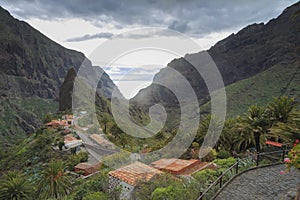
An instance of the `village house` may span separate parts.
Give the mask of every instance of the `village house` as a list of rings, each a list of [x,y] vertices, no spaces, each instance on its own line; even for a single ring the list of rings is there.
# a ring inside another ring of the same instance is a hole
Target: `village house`
[[[69,134],[65,136],[64,137],[64,143],[66,148],[76,148],[82,145],[83,143],[83,141],[74,137],[73,135]]]
[[[155,176],[162,173],[164,173],[159,170],[154,168],[140,162],[135,162],[131,164],[113,171],[109,172],[109,182],[110,190],[115,189],[113,188],[121,187],[122,189],[120,199],[130,199],[130,198],[135,187],[139,182],[146,182],[150,180]]]
[[[100,169],[101,163],[99,162],[95,164],[91,164],[87,163],[83,162],[85,163],[80,163],[75,166],[74,171],[77,173],[83,173],[84,176],[87,176],[94,173],[98,172]]]
[[[104,134],[92,134],[90,137],[91,139],[99,145],[100,145],[100,147],[108,149],[112,149],[114,148],[114,144],[112,143],[107,139],[106,139]]]
[[[216,170],[217,168],[216,164],[209,162],[202,162],[199,160],[193,159],[189,160],[185,160],[181,159],[172,158],[170,159],[161,159],[151,163],[150,166],[152,166],[152,167],[173,175],[180,176],[188,176],[199,171],[206,169],[211,169]]]

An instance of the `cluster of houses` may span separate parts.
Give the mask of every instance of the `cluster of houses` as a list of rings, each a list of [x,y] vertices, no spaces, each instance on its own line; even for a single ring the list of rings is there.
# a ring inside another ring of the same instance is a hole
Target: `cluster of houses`
[[[64,137],[64,146],[66,149],[79,148],[83,143],[83,141],[82,140],[75,137],[71,134],[67,134],[71,132],[71,131],[69,128],[74,125],[75,116],[73,115],[63,115],[61,119],[53,120],[52,120],[44,125],[49,128],[59,129],[65,129],[64,132],[66,134]]]
[[[66,128],[71,126],[74,125],[74,116],[72,115],[66,115],[62,116],[62,119],[54,120],[52,120],[52,121],[45,124],[46,127],[49,127],[57,129],[58,128]]]
[[[109,188],[111,191],[116,188],[121,188],[120,199],[130,199],[132,195],[134,189],[138,183],[151,181],[151,179],[160,175],[166,173],[170,174],[176,177],[189,177],[193,174],[197,172],[205,169],[209,169],[216,170],[217,168],[216,164],[209,162],[203,162],[195,159],[187,160],[172,158],[170,159],[161,159],[151,163],[148,165],[138,161],[109,172]],[[100,170],[101,163],[92,164],[84,163],[80,163],[75,166],[75,172],[83,174],[84,176],[88,176],[97,172]]]
[[[185,160],[181,159],[172,158],[170,159],[161,159],[151,163],[148,165],[137,161],[129,165],[120,168],[113,171],[109,172],[109,184],[111,190],[117,187],[122,187],[121,195],[121,199],[130,199],[130,198],[135,187],[139,182],[146,182],[150,180],[154,177],[158,175],[163,173],[167,173],[173,175],[177,177],[189,177],[193,174],[197,172],[205,169],[209,169],[216,170],[217,168],[216,164],[209,162],[202,162],[199,160],[193,159],[189,160]]]

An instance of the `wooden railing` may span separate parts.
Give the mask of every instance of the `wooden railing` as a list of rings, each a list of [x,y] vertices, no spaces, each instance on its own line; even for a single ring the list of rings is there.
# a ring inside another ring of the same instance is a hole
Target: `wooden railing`
[[[237,159],[237,161],[231,166],[223,172],[221,172],[219,177],[206,189],[202,192],[200,192],[200,197],[199,195],[198,200],[207,200],[212,199],[219,190],[236,175],[245,171],[251,168],[257,168],[261,166],[280,163],[284,163],[284,159],[287,154],[289,150],[282,150],[278,151],[261,153],[254,154],[245,158],[241,159]],[[251,166],[246,167],[244,166],[243,168],[243,163],[247,162],[248,161],[253,161],[255,164]],[[263,163],[267,161],[267,164]]]

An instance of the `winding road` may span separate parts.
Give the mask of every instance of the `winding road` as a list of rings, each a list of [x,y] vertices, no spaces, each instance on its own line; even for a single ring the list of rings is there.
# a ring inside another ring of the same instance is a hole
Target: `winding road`
[[[78,126],[77,124],[77,120],[81,118],[79,117],[77,117],[74,119],[75,129],[73,129],[81,139],[82,140],[87,151],[90,155],[92,158],[89,159],[89,161],[92,165],[93,164],[97,162],[102,161],[103,157],[119,152],[116,150],[112,150],[106,149],[102,147],[93,141],[88,135],[82,131],[82,127]]]

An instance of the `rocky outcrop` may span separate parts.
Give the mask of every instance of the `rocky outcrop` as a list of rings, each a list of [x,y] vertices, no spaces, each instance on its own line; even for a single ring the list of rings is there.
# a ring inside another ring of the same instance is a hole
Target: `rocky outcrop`
[[[76,81],[84,91],[81,96],[76,99],[81,102],[85,101],[84,97],[89,99],[90,94],[91,95],[95,96],[95,102],[99,109],[103,112],[111,113],[109,101],[112,97],[113,90],[116,90],[115,94],[119,96],[123,96],[119,90],[113,82],[105,72],[100,67],[94,66],[89,66],[86,74],[82,74],[82,77],[88,76],[89,80],[83,81],[79,79],[76,79],[77,75],[76,69],[72,68],[69,70],[63,83],[60,89],[59,96],[59,110],[63,111],[64,110],[71,110],[72,108],[73,93],[74,85]],[[91,86],[93,83],[97,83],[97,87],[95,91]],[[92,80],[95,81],[88,82]]]
[[[73,68],[71,68],[68,72],[62,85],[60,89],[59,96],[59,110],[70,110],[72,107],[72,93],[74,86],[74,84],[77,74],[76,70]]]

